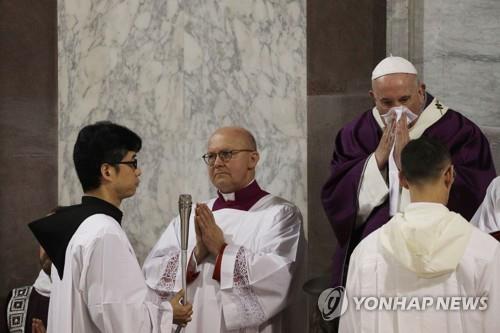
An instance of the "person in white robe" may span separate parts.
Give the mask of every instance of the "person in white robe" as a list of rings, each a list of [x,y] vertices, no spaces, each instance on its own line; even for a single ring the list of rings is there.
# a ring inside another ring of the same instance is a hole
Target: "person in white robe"
[[[207,153],[203,157],[208,166],[208,173],[211,181],[218,190],[218,197],[196,205],[189,221],[189,237],[188,254],[191,254],[187,271],[188,279],[187,298],[193,305],[193,319],[185,329],[185,333],[256,332],[305,332],[305,311],[295,295],[300,291],[302,279],[301,271],[303,236],[300,210],[288,201],[263,191],[255,180],[255,170],[259,157],[253,135],[245,129],[234,127],[219,128],[209,139]],[[179,262],[180,245],[178,216],[169,225],[145,261],[143,269],[148,287],[155,291],[160,299],[166,299],[181,288],[181,266]],[[293,317],[284,314],[295,310],[301,312]]]
[[[423,136],[438,139],[448,148],[452,156],[456,173],[456,178],[447,204],[448,208],[461,214],[467,220],[471,219],[484,197],[488,184],[496,177],[496,173],[488,140],[477,125],[430,94],[421,80],[414,65],[403,57],[389,56],[378,63],[372,73],[370,94],[375,106],[343,126],[336,136],[334,149],[331,161],[331,173],[322,190],[322,203],[338,242],[333,256],[332,275],[332,286],[344,285],[350,254],[359,241],[384,224],[398,212],[402,212],[410,202],[409,192],[400,185],[398,178],[400,152],[409,140],[417,139]]]
[[[400,179],[402,185],[409,190],[411,202],[402,213],[398,213],[386,224],[361,241],[351,256],[346,286],[347,310],[340,318],[340,332],[450,332],[497,332],[500,325],[500,286],[498,282],[500,275],[500,244],[492,237],[472,225],[459,214],[449,211],[446,205],[454,178],[454,170],[449,153],[443,144],[423,136],[419,140],[410,141],[402,151]],[[383,297],[392,297],[392,305],[388,307],[381,301]],[[362,297],[377,298],[369,304],[362,305]],[[457,304],[447,307],[446,302],[451,303],[450,297],[460,298]],[[445,299],[440,302],[438,297],[449,297]],[[397,297],[400,303],[394,302]]]
[[[485,198],[480,206],[471,220],[471,223],[480,229],[491,234],[500,231],[500,177],[496,177],[491,183],[488,187]]]
[[[83,128],[78,135],[73,156],[77,173],[85,193],[81,204],[63,208],[51,215],[31,223],[30,227],[52,262],[51,273],[52,282],[47,331],[51,333],[77,333],[118,332],[123,333],[170,332],[173,322],[184,325],[189,321],[192,313],[191,306],[178,304],[183,292],[179,293],[171,300],[157,304],[152,302],[133,249],[121,225],[122,213],[119,208],[122,200],[135,194],[141,172],[137,165],[136,153],[141,149],[141,140],[136,134],[125,127],[108,122],[99,122]]]

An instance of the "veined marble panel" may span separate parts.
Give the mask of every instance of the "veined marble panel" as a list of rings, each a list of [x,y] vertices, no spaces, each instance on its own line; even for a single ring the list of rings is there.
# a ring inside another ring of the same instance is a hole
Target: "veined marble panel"
[[[390,0],[391,8],[409,8],[406,22],[402,13],[395,10],[388,10],[388,27],[387,42],[388,50],[407,56],[414,61],[420,71],[428,89],[446,105],[459,111],[481,126],[500,126],[500,97],[498,93],[500,86],[500,57],[497,49],[500,44],[500,2],[495,0],[471,0],[459,1],[447,0],[425,1],[411,0]],[[413,32],[407,37],[397,31],[410,31],[413,27]],[[408,38],[413,40],[403,43]],[[408,45],[413,45],[413,50]]]
[[[164,227],[172,216],[181,177],[184,173],[184,167],[177,161],[183,150],[178,141],[178,129],[183,120],[183,14],[178,1],[101,0],[97,1],[58,0],[59,32],[59,202],[65,204],[79,202],[82,191],[74,170],[72,159],[73,146],[79,129],[87,124],[102,120],[109,120],[126,126],[137,132],[143,138],[143,149],[138,156],[142,171],[141,184],[136,196],[124,201],[124,225],[140,259],[144,258]]]
[[[499,53],[500,37],[500,2],[493,0],[468,0],[458,2],[452,1],[425,1],[424,30],[424,77],[428,86],[446,105],[460,111],[480,125],[495,126],[500,126],[500,57]]]
[[[187,123],[190,124],[188,138],[205,140],[215,128],[225,125],[238,125],[247,128],[253,132],[259,145],[262,158],[256,176],[264,188],[297,203],[305,215],[306,203],[306,83],[305,1],[266,1],[260,0],[244,1],[196,0],[185,3],[185,28],[184,35],[185,71],[184,75],[185,93],[184,105]]]
[[[59,0],[59,200],[62,205],[80,201],[81,189],[72,163],[72,150],[79,128],[99,120],[109,120],[125,125],[138,133],[143,139],[143,149],[138,156],[142,171],[140,187],[136,195],[124,202],[124,226],[140,259],[145,257],[171,219],[177,214],[177,198],[180,193],[192,193],[194,201],[202,201],[216,194],[207,178],[205,166],[201,158],[206,149],[207,138],[218,126],[239,125],[247,128],[255,134],[261,153],[261,161],[257,171],[257,179],[265,189],[298,204],[305,217],[307,196],[306,151],[306,43],[305,0],[283,1],[251,1],[95,0],[91,1]]]

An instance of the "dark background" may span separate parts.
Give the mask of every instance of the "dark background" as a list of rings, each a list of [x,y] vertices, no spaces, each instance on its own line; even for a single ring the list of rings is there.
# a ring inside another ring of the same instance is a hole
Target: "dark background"
[[[0,332],[7,332],[5,319],[6,299],[8,293],[12,288],[32,284],[38,275],[39,268],[37,243],[27,227],[27,223],[49,212],[57,203],[57,1],[41,0],[0,0],[0,183],[0,308],[2,312],[0,319]]]

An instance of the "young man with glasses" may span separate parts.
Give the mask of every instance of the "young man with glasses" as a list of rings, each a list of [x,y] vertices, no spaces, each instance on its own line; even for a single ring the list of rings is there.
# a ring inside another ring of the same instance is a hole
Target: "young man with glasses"
[[[178,304],[183,292],[178,293],[172,300],[156,304],[149,301],[150,296],[133,249],[121,225],[122,213],[119,208],[122,200],[135,194],[141,173],[137,163],[136,155],[142,144],[139,136],[125,127],[108,122],[100,122],[83,128],[79,133],[74,149],[73,157],[77,174],[82,185],[84,193],[81,204],[64,208],[54,214],[31,223],[30,227],[53,263],[51,271],[52,287],[49,309],[48,332],[119,332],[124,333],[169,332],[173,322],[184,325],[189,321],[192,313],[190,305],[183,306]]]
[[[302,217],[297,207],[291,203],[262,190],[255,179],[255,170],[259,160],[259,155],[253,135],[245,129],[236,127],[219,128],[210,138],[206,154],[202,157],[206,164],[209,178],[218,191],[216,198],[197,204],[191,217],[188,250],[191,255],[188,266],[188,298],[194,305],[193,321],[184,329],[186,333],[209,333],[239,330],[255,332],[305,332],[303,311],[296,317],[285,320],[284,309],[293,301],[292,293],[300,290],[300,265],[302,254]],[[180,245],[178,237],[179,221],[178,216],[170,224],[147,258],[143,268],[148,286],[160,295],[169,294],[181,288],[181,276],[179,260]]]

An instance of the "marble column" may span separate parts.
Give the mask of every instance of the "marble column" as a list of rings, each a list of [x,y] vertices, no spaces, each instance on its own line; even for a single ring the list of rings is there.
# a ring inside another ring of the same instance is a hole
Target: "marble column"
[[[124,202],[124,226],[140,259],[144,258],[176,212],[179,193],[191,193],[197,202],[216,194],[206,177],[206,168],[201,158],[206,149],[206,141],[212,131],[222,125],[240,125],[255,133],[262,159],[257,170],[257,179],[265,189],[296,203],[307,218],[306,129],[306,83],[305,0],[280,1],[150,0],[97,0],[91,1],[59,0],[59,199],[62,204],[79,202],[81,191],[72,163],[72,151],[77,132],[84,125],[100,120],[109,120],[128,126],[143,137],[143,149],[138,156],[143,173],[138,194]]]
[[[446,105],[459,111],[481,126],[500,127],[500,96],[498,92],[500,77],[500,58],[498,54],[498,45],[500,45],[500,2],[493,0],[467,0],[458,2],[451,0],[424,1],[410,0],[388,0],[387,53],[405,56],[415,62],[429,91],[436,95]]]

